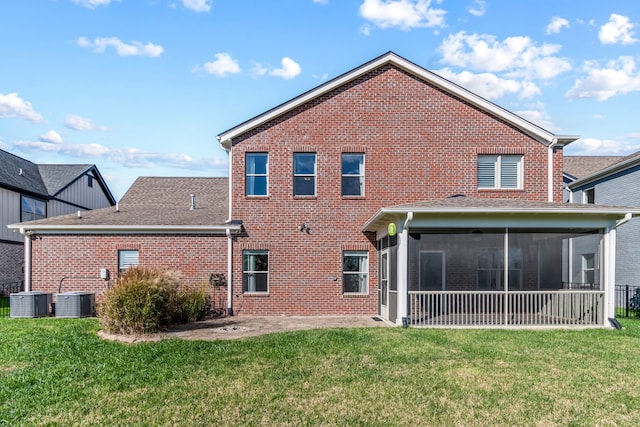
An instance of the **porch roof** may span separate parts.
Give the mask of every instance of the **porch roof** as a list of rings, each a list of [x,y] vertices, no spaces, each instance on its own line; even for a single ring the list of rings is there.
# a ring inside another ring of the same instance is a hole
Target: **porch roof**
[[[463,196],[454,196],[442,199],[421,201],[382,208],[375,214],[362,226],[361,230],[373,232],[386,228],[388,223],[406,219],[409,213],[426,217],[432,217],[453,216],[470,218],[477,217],[538,217],[542,215],[556,218],[563,217],[569,218],[578,217],[585,217],[609,219],[611,221],[640,216],[640,207],[608,206],[589,204],[573,204],[552,202],[509,199],[474,198]]]

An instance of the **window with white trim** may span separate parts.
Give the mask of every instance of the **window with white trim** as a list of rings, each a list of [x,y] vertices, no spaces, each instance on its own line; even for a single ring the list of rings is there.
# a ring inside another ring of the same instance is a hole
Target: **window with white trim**
[[[368,251],[343,251],[343,293],[355,293],[364,294],[368,293]]]
[[[504,290],[504,249],[500,248],[484,248],[478,253],[477,284],[479,290]],[[508,275],[509,285],[509,289],[521,289],[522,285],[522,248],[510,248],[508,261],[509,267]]]
[[[246,153],[245,158],[245,194],[248,196],[268,196],[268,153]]]
[[[119,273],[123,273],[125,271],[129,268],[134,267],[139,265],[139,250],[118,250],[118,269]]]
[[[25,196],[21,196],[21,222],[29,221],[34,220],[46,218],[46,202],[33,198]]]
[[[590,189],[583,190],[583,204],[594,204],[595,202],[595,188],[588,188]]]
[[[293,162],[293,171],[294,175],[293,180],[293,192],[294,196],[316,196],[316,153],[294,153]]]
[[[248,293],[267,293],[268,291],[269,255],[267,250],[243,250],[243,292]]]
[[[342,196],[364,196],[364,183],[365,173],[364,154],[360,153],[342,153]]]
[[[595,253],[586,253],[582,255],[582,284],[595,284],[595,271],[596,273],[595,264]]]
[[[523,156],[519,155],[478,155],[477,172],[478,188],[483,189],[523,189]]]

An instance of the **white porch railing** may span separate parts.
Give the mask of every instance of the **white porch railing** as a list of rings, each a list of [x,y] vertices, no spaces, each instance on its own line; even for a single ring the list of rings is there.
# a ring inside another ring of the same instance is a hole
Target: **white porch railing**
[[[413,326],[487,326],[510,325],[544,326],[563,325],[602,325],[604,313],[604,292],[587,290],[559,290],[555,291],[509,291],[507,295],[502,291],[409,291],[409,324]]]

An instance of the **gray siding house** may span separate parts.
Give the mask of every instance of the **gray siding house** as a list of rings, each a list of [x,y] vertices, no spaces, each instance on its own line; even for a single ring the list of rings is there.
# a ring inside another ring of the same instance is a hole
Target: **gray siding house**
[[[37,164],[0,149],[0,293],[8,293],[18,287],[23,279],[24,247],[24,236],[6,227],[10,224],[46,218],[81,211],[96,209],[115,205],[115,200],[108,187],[95,165],[81,164]]]
[[[640,151],[625,157],[607,156],[565,156],[564,161],[565,196],[568,203],[640,207]],[[616,285],[640,285],[640,239],[640,219],[634,218],[618,227],[616,258]]]

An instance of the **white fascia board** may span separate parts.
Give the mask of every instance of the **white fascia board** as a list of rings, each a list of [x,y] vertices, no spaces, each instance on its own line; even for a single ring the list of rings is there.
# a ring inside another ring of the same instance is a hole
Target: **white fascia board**
[[[136,226],[106,225],[40,225],[11,224],[6,227],[15,230],[23,230],[27,233],[60,234],[76,233],[81,234],[151,234],[155,233],[160,234],[216,234],[225,235],[227,230],[236,233],[240,232],[241,226],[237,225],[225,226],[184,226],[140,225]]]
[[[224,149],[229,149],[232,139],[301,105],[369,72],[387,63],[393,64],[452,94],[489,113],[502,119],[520,129],[527,134],[545,145],[551,144],[555,137],[563,146],[575,140],[578,136],[557,136],[524,119],[444,78],[392,53],[389,53],[380,57],[299,96],[272,109],[229,130],[222,133],[217,137],[220,144]]]

